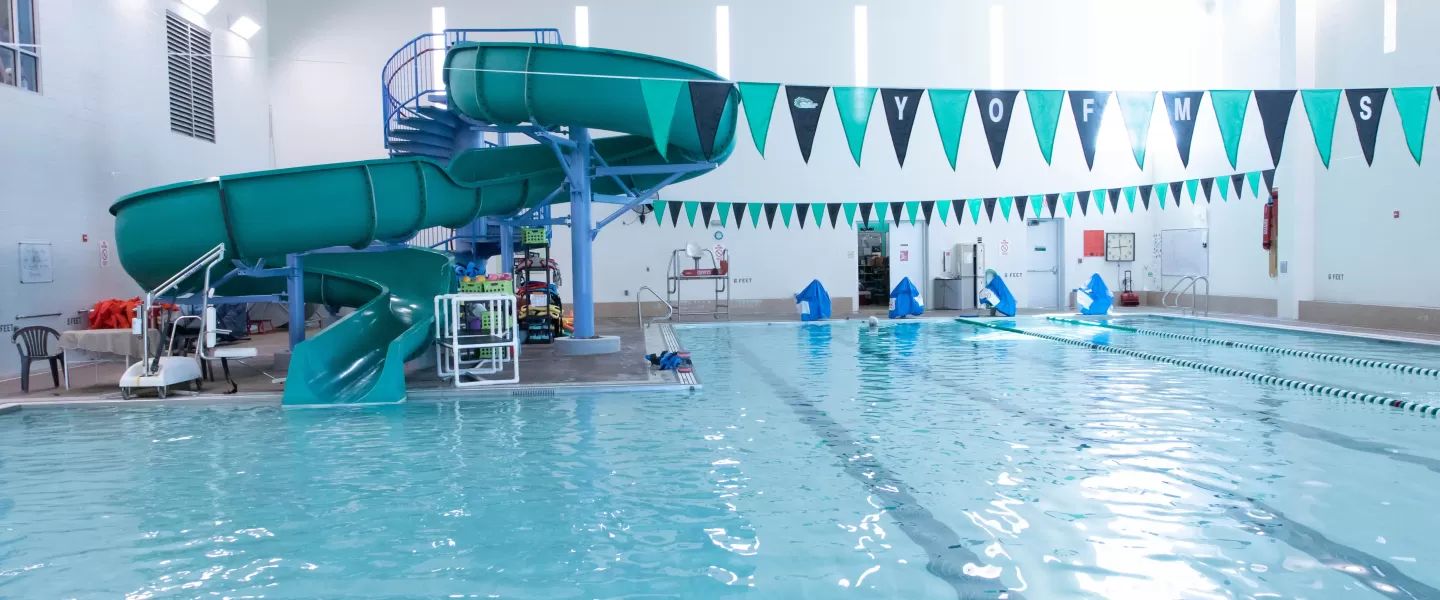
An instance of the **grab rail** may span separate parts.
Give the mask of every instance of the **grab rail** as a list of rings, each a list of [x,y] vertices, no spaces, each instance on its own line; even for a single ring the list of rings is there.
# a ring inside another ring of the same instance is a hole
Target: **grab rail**
[[[658,317],[651,320],[654,322],[665,320],[670,320],[674,314],[674,308],[669,302],[662,298],[652,289],[648,286],[643,286],[638,289],[636,294],[637,308],[637,319],[643,328],[645,323],[643,316],[643,303],[641,297],[641,292],[647,292],[667,307],[667,315],[663,317]]]
[[[1191,293],[1191,303],[1189,309],[1192,316],[1198,313],[1198,294],[1194,291],[1200,281],[1205,282],[1204,291],[1205,289],[1204,315],[1208,316],[1208,311],[1210,294],[1209,289],[1210,284],[1208,278],[1203,276],[1184,276],[1162,297],[1162,308],[1169,308],[1182,309],[1181,300],[1186,293]],[[1177,302],[1171,306],[1168,301],[1173,293]],[[1188,282],[1184,289],[1179,288]],[[1178,293],[1175,292],[1180,289]]]
[[[1194,276],[1185,276],[1176,282],[1162,297],[1162,308],[1172,308],[1168,303],[1168,298],[1182,285],[1188,281],[1191,281],[1193,286]],[[1179,308],[1178,301],[1179,296],[1177,294],[1177,305],[1173,308]]]

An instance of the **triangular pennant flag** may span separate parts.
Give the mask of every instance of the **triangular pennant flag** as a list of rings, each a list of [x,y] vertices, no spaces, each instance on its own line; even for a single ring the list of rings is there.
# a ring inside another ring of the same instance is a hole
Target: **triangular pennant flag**
[[[1039,195],[1032,195],[1029,200],[1029,204],[1031,207],[1035,218],[1037,219],[1041,218],[1045,196]]]
[[[758,229],[758,225],[763,211],[763,205],[759,203],[750,203],[748,209],[751,215],[752,228]]]
[[[869,203],[861,203],[859,205],[861,220],[863,225],[868,227],[870,221],[873,205]]]
[[[780,203],[777,205],[782,216],[782,221],[785,228],[789,228],[794,209],[794,205],[791,203]]]
[[[800,228],[803,229],[806,223],[810,205],[805,203],[798,203],[794,206],[796,211]]]
[[[1212,104],[1228,159],[1233,168],[1237,166],[1238,151],[1251,92],[1250,90],[1210,90]]]
[[[1210,177],[1200,179],[1200,184],[1204,192],[1205,197],[1208,203],[1210,202],[1212,195],[1212,191],[1215,178]]]
[[[1112,213],[1118,213],[1118,207],[1121,190],[1121,188],[1111,188],[1107,190]],[[1102,208],[1102,214],[1103,212],[1103,206]]]
[[[855,203],[844,203],[842,204],[847,220],[847,224],[853,228],[857,204]]]
[[[997,198],[993,197],[988,197],[983,199],[985,211],[987,218],[987,222],[993,222],[993,215],[997,202]]]
[[[890,217],[897,226],[901,224],[901,220],[904,216],[903,213],[905,206],[905,202],[889,202]]]
[[[1060,197],[1060,194],[1052,193],[1046,195],[1045,200],[1046,205],[1052,218],[1056,216],[1057,203]],[[1073,200],[1073,194],[1066,193],[1067,198],[1066,202],[1067,210],[1067,216],[1069,212],[1068,206]]]
[[[670,202],[669,204],[672,226],[678,227],[678,220],[680,216],[682,208],[682,203],[678,202]]]
[[[786,92],[793,124],[803,159],[808,164],[819,120],[829,89],[825,86],[800,86],[786,85]]]
[[[1133,155],[1139,168],[1143,171],[1154,105],[1157,92],[1116,92],[1116,97],[1129,137]]]
[[[931,222],[935,204],[935,201],[921,201],[920,206],[921,212],[924,220],[927,225]]]
[[[698,202],[692,201],[685,201],[683,204],[689,225],[693,227],[698,206]]]
[[[1163,92],[1162,98],[1172,129],[1180,157],[1184,166],[1188,166],[1196,121],[1195,116],[1204,95],[1204,91],[1186,91],[1184,92]]]
[[[971,94],[969,90],[929,89],[929,96],[940,139],[952,170],[956,168],[958,149],[963,123]]]
[[[1430,105],[1430,87],[1405,87],[1391,89],[1410,153],[1418,165],[1421,161]]]
[[[1025,212],[1030,199],[1029,196],[1015,196],[1014,200],[1016,207],[1017,216],[1022,219],[1026,218]]]
[[[1071,107],[1082,148],[1088,167],[1093,170],[1093,166],[1098,137],[1105,110],[1111,93],[1107,91],[1069,91]]]
[[[1197,192],[1199,184],[1199,180],[1195,179],[1185,181],[1192,204],[1195,204],[1197,197]]]
[[[811,203],[810,208],[814,222],[817,228],[821,228],[823,225],[823,219],[824,205],[820,203]]]
[[[1362,151],[1368,164],[1372,166],[1379,127],[1388,89],[1384,88],[1371,88],[1369,89],[1349,89],[1345,90],[1346,95],[1356,127]]]
[[[1143,185],[1138,187],[1143,207],[1147,212],[1150,205],[1150,199],[1153,192],[1154,185]]]
[[[951,210],[951,201],[947,200],[941,200],[936,203],[940,219],[943,225],[948,225],[948,215]]]
[[[968,205],[968,201],[963,199],[957,199],[952,202],[952,205],[957,222],[957,226],[963,225],[964,215],[964,211]]]
[[[688,83],[695,124],[702,152],[707,159],[713,156],[715,138],[734,86],[729,81],[709,81],[693,80]]]
[[[1289,118],[1293,107],[1296,90],[1258,90],[1254,92],[1257,109],[1259,113],[1272,159],[1272,164],[1278,166],[1280,161]]]
[[[1251,172],[1246,174],[1247,183],[1248,183],[1251,189],[1253,198],[1257,199],[1261,198],[1259,186],[1261,177],[1261,172],[1255,171],[1257,172]]]
[[[1001,163],[1015,100],[1019,92],[1014,90],[975,90],[974,94],[976,98],[992,159],[997,169]]]
[[[738,229],[742,226],[747,206],[745,203],[735,203],[731,206],[733,213],[737,228]]]
[[[773,114],[773,105],[778,93],[780,84],[768,83],[740,82],[738,87],[742,103],[753,141],[760,156],[764,156],[769,127]]]
[[[1055,136],[1064,97],[1064,92],[1059,90],[1025,90],[1025,94],[1040,151],[1047,164],[1051,164]]]
[[[1137,190],[1136,186],[1128,186],[1123,189],[1129,212],[1133,213],[1135,204]]]
[[[776,203],[763,203],[763,209],[768,228],[773,230],[773,223],[776,212],[780,206]]]
[[[886,220],[886,210],[887,204],[882,202],[872,203],[872,205],[875,211],[877,222],[883,225]]]
[[[1014,200],[1013,197],[1000,197],[999,204],[1004,218],[1008,223]]]
[[[1228,201],[1229,187],[1224,177],[1221,178],[1217,178],[1219,183],[1218,188],[1223,201]],[[1244,182],[1236,182],[1240,184]],[[1232,180],[1233,182],[1233,175]]]
[[[967,202],[972,219],[972,223],[978,224],[978,219],[982,203],[981,199],[972,198],[967,200]]]
[[[915,225],[917,218],[919,215],[919,201],[909,201],[905,203],[905,211],[911,225]]]
[[[888,127],[898,162],[903,168],[915,120],[915,114],[919,108],[921,96],[925,93],[923,89],[895,89],[887,88],[880,91]]]
[[[717,213],[720,219],[722,229],[723,228],[728,227],[728,223],[731,209],[731,203],[727,202],[721,202],[717,204]]]
[[[838,227],[838,218],[842,205],[839,203],[828,203],[826,206],[832,228],[833,229]]]
[[[1270,169],[1262,172],[1262,177],[1265,183],[1267,192],[1274,187],[1274,180],[1276,169]]]
[[[1084,191],[1077,192],[1080,209],[1083,216],[1087,214],[1090,199],[1092,192],[1087,190]],[[1070,211],[1070,207],[1067,202],[1067,215]]]
[[[662,158],[667,158],[668,141],[681,86],[683,82],[675,80],[641,79],[640,84],[651,131],[651,137]]]
[[[711,219],[715,206],[714,202],[700,202],[700,213],[706,227],[710,226]]]
[[[834,87],[833,92],[838,112],[850,151],[857,166],[861,165],[861,158],[864,140],[875,97],[877,92],[876,88],[862,87]]]
[[[653,208],[653,214],[658,226],[663,226],[663,222],[666,205],[666,202],[662,200],[654,200],[651,204]]]
[[[1333,142],[1333,135],[1338,109],[1341,90],[1335,89],[1324,89],[1320,90],[1302,90],[1301,95],[1314,138],[1316,147],[1325,167],[1329,167]]]
[[[1173,199],[1176,206],[1179,207],[1182,196],[1183,181],[1176,181],[1171,183],[1167,186],[1171,194],[1169,194]]]

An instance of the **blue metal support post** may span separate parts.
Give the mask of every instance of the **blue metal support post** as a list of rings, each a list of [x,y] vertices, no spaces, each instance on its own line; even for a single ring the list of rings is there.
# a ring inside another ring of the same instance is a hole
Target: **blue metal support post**
[[[286,267],[289,272],[287,276],[287,290],[289,317],[289,330],[288,335],[289,345],[292,350],[305,339],[305,313],[304,280],[301,254],[288,254],[286,260]]]
[[[501,273],[514,275],[514,257],[515,253],[514,236],[514,227],[510,225],[499,224],[499,249]]]
[[[587,128],[571,128],[570,137],[576,147],[569,150],[567,172],[570,188],[570,221],[573,279],[574,337],[578,339],[595,338],[594,320],[592,231],[590,166],[592,151],[592,142]]]

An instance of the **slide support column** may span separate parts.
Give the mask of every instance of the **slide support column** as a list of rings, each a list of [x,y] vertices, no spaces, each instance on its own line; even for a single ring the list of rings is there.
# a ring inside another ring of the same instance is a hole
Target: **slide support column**
[[[509,225],[501,224],[499,226],[500,264],[501,272],[507,274],[513,274],[514,270],[514,227]]]
[[[289,346],[292,350],[305,339],[305,307],[303,265],[301,255],[292,253],[286,256],[287,280],[287,297],[290,323],[288,327],[288,336]]]
[[[591,191],[590,168],[592,144],[588,128],[571,128],[570,137],[575,144],[569,151],[567,170],[570,190],[571,232],[573,283],[574,334],[577,339],[594,338],[593,259],[593,241],[591,209],[592,195]]]

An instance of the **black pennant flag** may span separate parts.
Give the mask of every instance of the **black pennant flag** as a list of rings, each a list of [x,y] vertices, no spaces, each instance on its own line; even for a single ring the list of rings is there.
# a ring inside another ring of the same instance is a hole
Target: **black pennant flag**
[[[892,219],[897,226],[901,224],[901,219],[904,212],[904,202],[890,202],[889,205]]]
[[[1187,167],[1196,123],[1195,118],[1205,91],[1190,91],[1188,92],[1163,92],[1163,99],[1181,159],[1183,165]]]
[[[1261,118],[1267,142],[1272,158],[1272,164],[1278,166],[1280,161],[1289,118],[1294,102],[1296,90],[1255,90],[1254,95],[1257,108]]]
[[[1107,190],[1110,204],[1112,208],[1112,212],[1118,213],[1118,204],[1121,192],[1121,188],[1111,188]]]
[[[1153,185],[1141,185],[1139,189],[1143,206],[1147,212],[1150,206],[1150,201],[1153,191]]]
[[[1016,196],[1014,200],[1018,209],[1019,218],[1023,219],[1026,218],[1026,210],[1029,197],[1021,195],[1023,196]]]
[[[702,152],[707,158],[711,157],[716,134],[733,88],[732,83],[717,81],[689,81],[689,88],[695,124]]]
[[[700,202],[699,204],[701,211],[701,215],[707,228],[710,226],[711,219],[715,205],[713,202]]]
[[[931,222],[933,210],[935,202],[933,201],[921,201],[921,211],[924,219],[927,225]]]
[[[956,219],[956,225],[958,226],[963,225],[965,218],[965,210],[968,200],[964,199],[951,200],[952,209]]]
[[[773,229],[773,223],[776,212],[778,208],[778,203],[764,203],[763,207],[768,228]]]
[[[1373,160],[1379,125],[1388,89],[1384,88],[1372,89],[1346,89],[1346,96],[1354,119],[1362,150],[1368,165],[1373,165]]]
[[[866,226],[868,227],[872,211],[872,204],[868,203],[860,203],[859,206],[862,222]]]
[[[1011,120],[1012,112],[1018,92],[1014,90],[974,90],[978,108],[981,112],[980,116],[994,164],[998,169],[1000,165]]]
[[[839,203],[829,203],[826,207],[830,218],[832,229],[837,227],[838,217],[843,205]]]
[[[1268,198],[1268,191],[1274,188],[1274,179],[1276,171],[1275,169],[1270,169],[1262,172],[1262,176],[1265,182],[1267,195],[1261,198]]]
[[[1200,182],[1207,202],[1208,204],[1210,201],[1215,177],[1209,177],[1207,178],[1202,178]]]
[[[988,197],[983,199],[983,204],[987,217],[987,221],[993,222],[993,217],[994,211],[997,201],[997,197]]]
[[[887,89],[880,89],[882,103],[884,106],[886,119],[898,162],[903,168],[914,123],[914,116],[918,110],[924,89]]]
[[[1070,102],[1081,144],[1087,162],[1087,166],[1093,170],[1093,165],[1099,132],[1104,112],[1108,103],[1111,93],[1107,91],[1069,91]]]
[[[1056,193],[1046,194],[1045,202],[1052,218],[1056,216],[1056,211],[1060,194]]]
[[[1176,181],[1169,184],[1171,192],[1170,195],[1177,209],[1180,205],[1181,194],[1184,185],[1184,181]]]
[[[666,203],[670,211],[672,226],[678,226],[678,221],[682,207],[683,202],[673,202],[674,201]]]
[[[1230,177],[1236,194],[1236,199],[1239,200],[1243,194],[1243,186],[1246,175],[1244,174],[1235,174]]]
[[[746,203],[742,202],[736,202],[732,204],[732,210],[736,224],[737,230],[742,224],[743,218],[745,214],[746,207]]]
[[[1082,214],[1086,216],[1091,195],[1089,190],[1077,192],[1078,200]]]
[[[818,123],[829,90],[829,86],[796,86],[786,85],[786,92],[795,131],[803,158],[807,164],[811,153]]]
[[[806,223],[808,215],[810,211],[810,203],[798,203],[794,205],[797,212],[798,220],[801,229],[803,229]],[[819,225],[817,222],[817,228]]]

